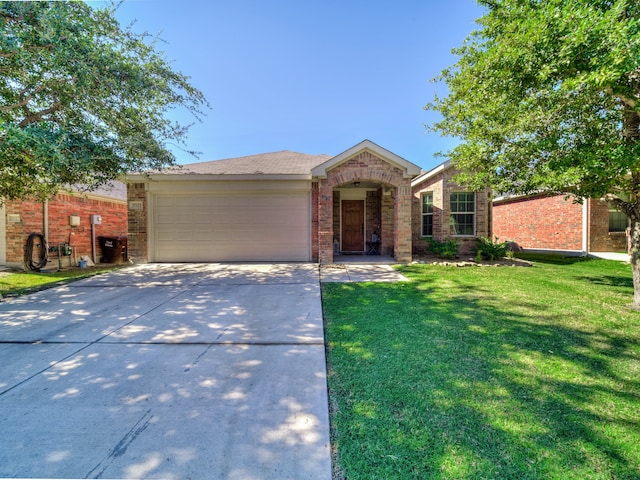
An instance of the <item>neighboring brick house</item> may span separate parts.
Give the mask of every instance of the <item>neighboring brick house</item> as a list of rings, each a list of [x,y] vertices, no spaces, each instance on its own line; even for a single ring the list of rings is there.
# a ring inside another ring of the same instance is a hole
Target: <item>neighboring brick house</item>
[[[416,165],[366,139],[337,156],[304,154],[286,151],[186,165],[146,175],[132,175],[128,178],[129,224],[129,255],[137,262],[261,261],[317,261],[330,264],[337,254],[380,254],[393,257],[400,262],[411,261],[414,251],[423,249],[426,235],[439,239],[454,237],[462,242],[463,250],[470,250],[477,235],[490,236],[490,205],[487,192],[474,193],[455,186],[451,180],[453,169],[446,163],[426,174]],[[439,203],[434,202],[446,217],[441,216],[443,226],[433,234],[423,231],[421,212],[423,191],[440,195]],[[458,220],[444,227],[444,218]],[[454,212],[449,204],[451,199],[456,200]]]
[[[625,215],[614,208],[606,201],[597,199],[587,199],[582,203],[575,202],[572,198],[565,199],[564,195],[550,195],[542,193],[537,195],[514,197],[504,197],[493,200],[493,234],[502,241],[513,241],[522,249],[559,251],[583,254],[591,252],[626,252],[627,242],[626,229],[628,224]]]
[[[114,182],[113,186],[86,193],[60,193],[45,202],[32,200],[6,200],[0,207],[0,264],[20,269],[24,263],[26,241],[31,233],[38,233],[45,236],[50,250],[55,249],[50,254],[50,265],[58,265],[57,246],[67,244],[72,247],[72,255],[62,255],[62,267],[73,266],[82,255],[91,258],[95,254],[97,263],[102,258],[102,251],[98,240],[100,236],[126,236],[128,227],[127,216],[126,186],[120,182]],[[91,215],[100,215],[102,223],[91,226]],[[96,239],[92,246],[92,238]]]

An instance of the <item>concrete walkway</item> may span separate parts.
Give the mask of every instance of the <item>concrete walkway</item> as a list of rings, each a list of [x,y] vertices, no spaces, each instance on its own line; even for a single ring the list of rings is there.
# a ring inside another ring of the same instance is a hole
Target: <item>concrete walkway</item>
[[[320,265],[320,282],[390,282],[407,281],[409,280],[397,271],[389,264],[340,263],[324,264]]]
[[[606,252],[590,252],[588,256],[592,257],[620,261],[630,263],[630,258],[629,254],[624,253]]]
[[[331,479],[331,469],[324,347],[318,266],[311,264],[271,265],[145,265],[125,269],[42,292],[0,302],[0,477],[220,479]]]

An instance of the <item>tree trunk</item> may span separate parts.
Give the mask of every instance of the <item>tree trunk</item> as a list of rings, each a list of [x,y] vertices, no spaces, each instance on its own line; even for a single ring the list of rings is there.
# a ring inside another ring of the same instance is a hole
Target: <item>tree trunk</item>
[[[632,269],[633,279],[634,294],[632,308],[636,310],[640,310],[640,218],[635,216],[630,218],[631,226],[630,236],[631,234],[630,243],[630,260]]]

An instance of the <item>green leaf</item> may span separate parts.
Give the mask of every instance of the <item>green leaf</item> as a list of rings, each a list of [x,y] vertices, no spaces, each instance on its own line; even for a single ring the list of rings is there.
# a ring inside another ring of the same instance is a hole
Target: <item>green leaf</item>
[[[171,143],[184,147],[188,128],[170,121],[165,115],[174,108],[185,108],[198,120],[208,106],[203,94],[189,83],[187,75],[172,70],[163,53],[155,50],[155,44],[148,34],[137,34],[129,28],[122,28],[113,16],[114,8],[94,9],[83,2],[10,2],[0,2],[0,98],[0,197],[19,198],[32,195],[46,196],[74,184],[82,184],[87,188],[94,188],[128,172],[138,172],[173,165],[176,159],[166,146]]]

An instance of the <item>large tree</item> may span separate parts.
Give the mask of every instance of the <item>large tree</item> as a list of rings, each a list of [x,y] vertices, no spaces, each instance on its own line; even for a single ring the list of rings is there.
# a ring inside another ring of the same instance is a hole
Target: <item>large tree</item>
[[[2,2],[0,9],[0,198],[46,197],[62,188],[81,185],[89,190],[113,180],[123,173],[159,168],[176,163],[168,145],[173,144],[186,149],[184,141],[187,127],[171,121],[167,114],[174,108],[184,108],[193,113],[196,119],[207,104],[201,92],[190,85],[188,77],[172,70],[163,53],[155,50],[156,40],[145,33],[136,34],[128,27],[122,28],[114,16],[114,7],[95,9],[80,1],[64,2]]]
[[[430,126],[434,131],[460,138],[460,144],[447,154],[462,172],[458,180],[477,188],[492,186],[497,192],[520,194],[543,191],[566,194],[578,199],[591,198],[606,198],[626,214],[631,222],[631,255],[634,283],[634,306],[640,308],[640,3],[636,0],[479,0],[486,13],[478,21],[479,26],[454,53],[458,55],[458,63],[442,72],[436,81],[445,81],[449,93],[445,98],[437,97],[426,108],[441,112],[442,120]]]

